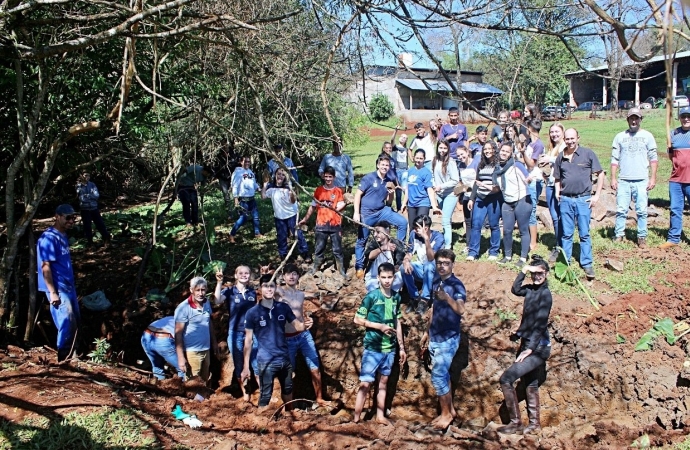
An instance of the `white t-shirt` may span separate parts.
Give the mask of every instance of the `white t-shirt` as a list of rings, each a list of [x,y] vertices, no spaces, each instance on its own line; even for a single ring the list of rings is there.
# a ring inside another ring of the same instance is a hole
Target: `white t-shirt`
[[[284,188],[268,188],[266,191],[266,197],[271,198],[274,211],[274,216],[279,219],[287,219],[297,214],[298,210],[298,206],[297,202],[293,203],[290,202],[290,189]]]
[[[409,148],[413,151],[417,149],[421,149],[425,151],[425,163],[433,160],[435,156],[435,146],[430,133],[427,133],[424,138],[420,139],[416,135]]]

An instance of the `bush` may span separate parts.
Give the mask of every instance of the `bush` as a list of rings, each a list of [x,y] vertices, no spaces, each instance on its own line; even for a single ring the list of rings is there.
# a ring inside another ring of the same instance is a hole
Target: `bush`
[[[371,115],[374,120],[379,121],[385,120],[393,116],[394,112],[394,106],[389,99],[387,95],[380,93],[373,95],[369,103],[369,110]]]

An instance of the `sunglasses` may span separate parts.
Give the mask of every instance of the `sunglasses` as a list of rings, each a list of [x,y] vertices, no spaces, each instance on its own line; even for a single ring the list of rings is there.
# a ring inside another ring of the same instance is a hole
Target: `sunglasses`
[[[74,221],[76,220],[76,216],[74,215],[64,215],[66,216],[62,216],[68,221]]]

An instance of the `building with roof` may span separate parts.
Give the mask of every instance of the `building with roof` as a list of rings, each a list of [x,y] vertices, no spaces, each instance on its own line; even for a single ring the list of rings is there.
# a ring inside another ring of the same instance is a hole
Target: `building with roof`
[[[625,65],[623,78],[627,79],[620,82],[618,93],[618,100],[630,100],[638,105],[650,96],[657,98],[666,96],[666,68],[664,62],[666,57],[662,55],[650,59],[644,63],[632,63]],[[570,84],[570,105],[577,105],[584,102],[596,101],[607,105],[611,100],[610,80],[596,75],[608,76],[608,65],[602,65],[586,71],[582,70],[565,74]],[[673,69],[673,87],[674,95],[681,94],[690,94],[690,51],[676,53]]]
[[[406,61],[396,66],[374,66],[366,70],[364,80],[358,79],[352,95],[360,102],[366,98],[367,104],[373,95],[381,93],[388,96],[395,108],[395,114],[401,116],[407,121],[427,121],[438,116],[445,117],[445,111],[454,106],[459,108],[461,115],[461,121],[468,122],[481,119],[480,115],[473,111],[470,105],[479,111],[485,111],[490,100],[503,94],[502,90],[483,82],[483,72],[447,70],[446,72],[451,81],[465,97],[466,101],[462,102],[455,96],[451,86],[438,69],[422,68],[410,68]]]

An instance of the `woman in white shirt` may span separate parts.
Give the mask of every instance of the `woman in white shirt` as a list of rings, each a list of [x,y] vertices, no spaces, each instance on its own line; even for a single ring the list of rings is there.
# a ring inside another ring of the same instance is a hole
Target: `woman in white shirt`
[[[460,179],[456,163],[451,160],[449,153],[449,146],[446,140],[439,141],[435,156],[432,162],[433,184],[433,188],[435,192],[438,205],[442,212],[442,223],[444,235],[444,248],[448,249],[452,249],[452,231],[451,222],[452,216],[458,201],[458,196],[453,193],[454,188],[458,184]]]

